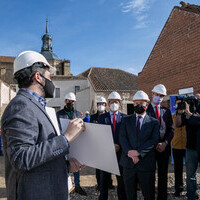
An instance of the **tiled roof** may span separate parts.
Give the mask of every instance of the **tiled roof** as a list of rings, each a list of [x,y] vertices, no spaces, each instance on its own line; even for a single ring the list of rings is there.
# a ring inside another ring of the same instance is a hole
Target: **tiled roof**
[[[134,91],[138,89],[138,77],[135,75],[124,71],[119,69],[107,68],[92,67],[86,71],[76,76],[83,77],[87,77],[89,80],[95,91],[114,91],[112,90],[119,91]]]
[[[15,57],[1,56],[0,57],[0,62],[2,62],[13,63],[15,58]]]
[[[86,77],[72,76],[57,75],[52,75],[52,77],[51,77],[53,81],[58,81],[73,80],[86,80],[87,78]]]

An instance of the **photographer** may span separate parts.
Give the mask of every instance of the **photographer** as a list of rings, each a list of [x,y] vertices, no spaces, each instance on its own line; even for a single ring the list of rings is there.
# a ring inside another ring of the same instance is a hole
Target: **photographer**
[[[191,111],[194,110],[194,103],[190,103],[190,101],[187,101],[191,104],[190,105],[184,100],[182,99],[178,104],[175,121],[176,127],[181,127],[185,125],[186,125],[186,133],[187,137],[186,148],[186,171],[187,179],[186,177],[187,190],[187,194],[188,200],[194,200],[198,198],[197,189],[196,176],[198,165],[198,154],[196,148],[196,144],[197,139],[196,136],[197,128],[190,123],[191,120],[195,114],[196,111],[192,113]]]
[[[174,127],[174,136],[172,140],[172,150],[174,162],[174,167],[175,185],[175,191],[174,195],[178,197],[183,190],[184,190],[183,183],[183,161],[185,157],[186,141],[186,126],[177,127],[176,125],[176,121],[177,113],[176,113],[172,116]],[[180,101],[182,100],[176,100],[176,102],[175,106],[177,107],[178,103],[182,102]]]

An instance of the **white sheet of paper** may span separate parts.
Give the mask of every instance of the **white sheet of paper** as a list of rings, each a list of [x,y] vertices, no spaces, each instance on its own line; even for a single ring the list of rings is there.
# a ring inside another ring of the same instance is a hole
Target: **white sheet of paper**
[[[68,193],[71,193],[72,192],[74,188],[72,182],[70,174],[68,177]]]
[[[86,131],[84,132],[77,138],[72,142],[70,143],[69,158],[72,157],[76,158],[81,164],[95,168],[112,173],[113,174],[120,175],[117,159],[114,144],[112,133],[110,125],[105,125],[89,123],[85,123],[86,129]],[[66,119],[60,119],[62,130],[66,130],[70,120]]]
[[[45,109],[48,115],[51,120],[51,122],[53,123],[55,130],[56,128],[57,134],[58,135],[60,135],[60,132],[57,119],[55,109],[50,107],[45,107]],[[69,194],[73,189],[73,186],[70,174],[68,177],[68,190]]]

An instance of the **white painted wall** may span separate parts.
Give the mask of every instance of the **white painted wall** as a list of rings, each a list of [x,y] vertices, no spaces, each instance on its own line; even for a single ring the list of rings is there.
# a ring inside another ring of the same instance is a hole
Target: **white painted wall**
[[[64,96],[69,92],[75,92],[75,86],[80,86],[80,90],[90,87],[89,86],[88,80],[84,79],[80,80],[58,80],[60,81],[53,80],[53,84],[54,83],[56,88],[60,88],[60,98],[56,98],[48,99],[48,103],[47,106],[54,107],[61,107],[61,109],[63,108],[65,104],[64,101]],[[76,108],[78,101],[75,104],[75,108]]]
[[[9,98],[10,94],[10,90],[9,86],[8,86],[2,82],[1,83],[1,108],[3,104],[8,104],[10,99]]]
[[[16,96],[16,92],[14,90],[10,90],[10,100],[11,100]]]
[[[89,87],[87,88],[86,88],[77,92],[76,97],[77,98],[76,107],[77,110],[83,113],[83,116],[86,116],[84,115],[86,111],[89,111],[90,113],[90,87]]]

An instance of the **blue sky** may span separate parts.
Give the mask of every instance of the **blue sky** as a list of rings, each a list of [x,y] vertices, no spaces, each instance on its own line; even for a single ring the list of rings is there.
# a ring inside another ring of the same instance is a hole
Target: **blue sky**
[[[52,37],[53,52],[61,59],[67,59],[71,60],[71,72],[76,75],[86,70],[91,66],[117,68],[136,74],[141,71],[161,31],[173,7],[179,5],[180,0],[55,0],[33,0],[35,1],[20,0],[16,1],[12,0],[1,0],[0,5],[1,9],[0,16],[1,21],[0,26],[0,56],[15,56],[25,50],[34,50],[40,52],[42,43],[41,38],[45,31],[46,17],[49,21],[49,33]],[[200,5],[199,0],[188,0],[189,3]]]

